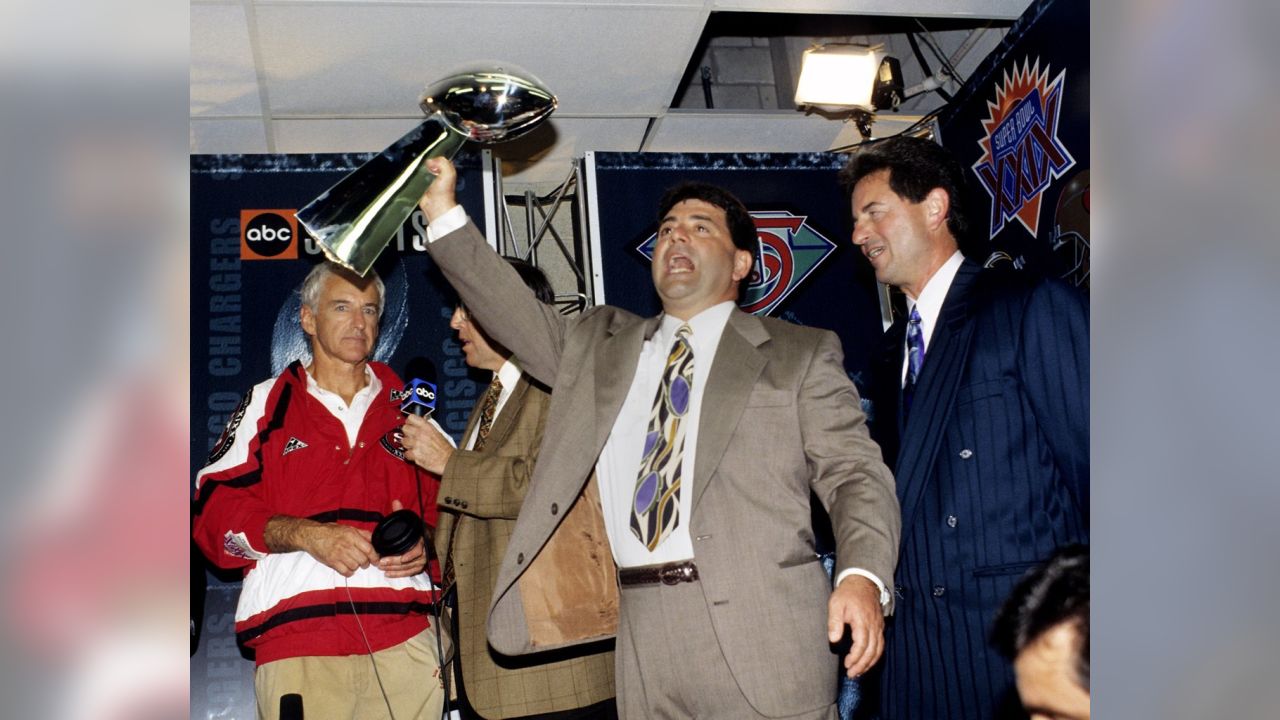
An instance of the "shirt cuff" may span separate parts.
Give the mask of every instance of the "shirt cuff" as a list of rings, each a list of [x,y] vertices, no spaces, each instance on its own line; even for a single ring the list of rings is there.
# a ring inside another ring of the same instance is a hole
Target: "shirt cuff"
[[[441,237],[462,228],[467,223],[467,216],[461,205],[455,205],[447,211],[431,221],[427,227],[427,236],[428,242],[434,242]]]
[[[890,594],[883,582],[874,574],[860,568],[852,568],[841,571],[837,578],[835,585],[838,586],[843,580],[852,575],[856,575],[864,577],[872,581],[879,590],[880,596],[880,603],[882,607],[887,606],[890,600]]]

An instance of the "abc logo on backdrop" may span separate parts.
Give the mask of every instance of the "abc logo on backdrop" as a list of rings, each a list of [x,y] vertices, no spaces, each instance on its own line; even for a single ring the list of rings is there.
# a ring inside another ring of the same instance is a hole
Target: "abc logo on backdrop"
[[[293,210],[241,210],[241,251],[240,255],[242,260],[271,260],[294,259],[298,258],[298,232]]]

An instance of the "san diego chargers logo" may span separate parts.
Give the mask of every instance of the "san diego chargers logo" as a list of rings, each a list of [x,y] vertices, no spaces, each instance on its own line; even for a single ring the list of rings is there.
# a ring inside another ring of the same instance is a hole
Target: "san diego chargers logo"
[[[1060,177],[1077,163],[1058,137],[1058,120],[1064,93],[1065,69],[1050,81],[1050,67],[1041,71],[1038,57],[1033,65],[1027,57],[1019,68],[1015,62],[1011,73],[1007,70],[996,90],[995,101],[987,101],[988,119],[982,121],[986,135],[978,141],[984,153],[972,167],[992,201],[989,240],[999,233],[1008,221],[1015,219],[1033,235],[1037,235],[1041,200],[1052,180]]]
[[[807,216],[798,216],[786,211],[753,211],[751,214],[757,229],[759,249],[741,306],[742,311],[766,316],[801,285],[805,280],[836,248],[836,244],[821,234],[806,222]],[[657,237],[655,232],[636,248],[642,255],[651,261]]]

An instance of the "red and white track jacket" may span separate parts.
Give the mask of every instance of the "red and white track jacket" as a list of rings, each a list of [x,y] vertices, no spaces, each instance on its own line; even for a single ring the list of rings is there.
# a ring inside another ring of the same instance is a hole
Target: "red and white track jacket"
[[[293,657],[361,654],[368,651],[351,607],[353,603],[373,652],[398,645],[429,627],[427,612],[435,599],[432,583],[425,573],[409,578],[389,578],[377,567],[362,568],[347,580],[305,552],[270,553],[263,540],[265,525],[272,516],[283,515],[351,525],[371,531],[398,498],[405,507],[421,511],[428,525],[434,528],[439,479],[404,460],[397,433],[404,421],[394,394],[403,388],[402,380],[385,364],[369,363],[379,387],[352,446],[342,423],[308,392],[306,372],[297,361],[276,378],[256,385],[240,404],[196,480],[192,534],[204,553],[220,568],[246,568],[236,615],[237,641],[256,650],[256,664]]]

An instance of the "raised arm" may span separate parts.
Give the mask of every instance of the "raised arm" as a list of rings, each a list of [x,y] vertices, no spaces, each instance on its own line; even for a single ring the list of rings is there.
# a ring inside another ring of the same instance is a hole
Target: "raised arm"
[[[553,308],[538,301],[516,272],[491,249],[457,203],[455,193],[456,171],[451,162],[441,157],[427,161],[427,169],[437,175],[418,204],[428,219],[429,251],[468,309],[488,334],[515,354],[527,373],[549,387],[554,383],[566,334],[572,323]]]

